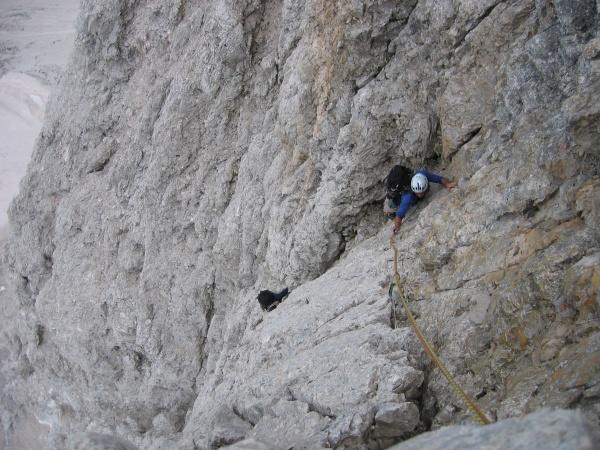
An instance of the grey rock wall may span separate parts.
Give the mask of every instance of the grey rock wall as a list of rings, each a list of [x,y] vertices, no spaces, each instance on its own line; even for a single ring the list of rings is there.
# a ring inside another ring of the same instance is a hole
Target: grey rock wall
[[[519,449],[542,448],[552,450],[589,450],[597,448],[600,437],[596,429],[578,413],[570,411],[551,410],[542,410],[524,417],[508,419],[495,424],[483,427],[475,425],[466,425],[445,427],[436,431],[423,434],[390,448],[394,450],[449,449],[465,450],[498,449],[515,450]],[[253,439],[247,439],[227,447],[228,450],[262,450],[274,448]]]
[[[392,329],[387,291],[391,271],[390,226],[381,216],[382,180],[393,163],[430,168],[460,182],[452,193],[435,188],[411,211],[398,237],[403,288],[420,322],[453,373],[492,418],[508,418],[549,406],[578,408],[598,424],[600,250],[598,245],[599,97],[598,4],[594,1],[291,1],[83,1],[74,58],[52,105],[20,193],[10,209],[11,235],[7,259],[15,292],[1,337],[12,361],[3,368],[11,400],[53,427],[47,448],[76,447],[81,432],[121,436],[142,449],[217,448],[245,439],[279,448],[383,448],[429,428],[467,420],[466,411],[425,356],[406,322]],[[262,313],[255,299],[258,289],[291,286],[293,294],[272,313]]]
[[[461,426],[444,428],[435,432],[427,433],[391,448],[395,450],[442,449],[494,449],[498,448],[515,449],[542,448],[556,450],[580,449],[584,450],[597,448],[600,437],[595,429],[579,414],[572,412],[543,410],[522,418],[513,418],[487,427]]]

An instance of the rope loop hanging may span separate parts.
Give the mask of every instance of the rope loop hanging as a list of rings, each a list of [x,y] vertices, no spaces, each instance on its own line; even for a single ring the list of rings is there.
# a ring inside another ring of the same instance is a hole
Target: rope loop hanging
[[[393,266],[394,274],[394,281],[391,282],[388,293],[392,306],[392,315],[395,322],[397,322],[396,315],[395,302],[393,298],[393,289],[395,285],[404,308],[406,315],[411,326],[420,341],[423,348],[437,366],[453,389],[458,398],[460,398],[478,422],[482,425],[491,424],[488,418],[469,395],[464,391],[448,370],[433,348],[429,341],[422,332],[415,319],[410,309],[406,298],[400,293],[401,279],[398,270],[398,251],[395,240],[395,236],[390,237],[390,244],[394,254]]]

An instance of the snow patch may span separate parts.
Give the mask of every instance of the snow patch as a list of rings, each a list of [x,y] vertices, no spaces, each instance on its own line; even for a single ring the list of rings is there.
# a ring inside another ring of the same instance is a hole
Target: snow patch
[[[1,137],[0,142],[0,226],[7,224],[7,209],[11,199],[17,194],[19,181],[24,174],[37,136],[42,126],[45,106],[49,93],[49,88],[42,80],[23,73],[10,72],[0,78],[0,133]]]

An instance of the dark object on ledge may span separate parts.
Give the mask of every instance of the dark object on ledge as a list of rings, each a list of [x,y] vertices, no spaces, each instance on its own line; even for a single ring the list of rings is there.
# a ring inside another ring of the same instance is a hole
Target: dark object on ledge
[[[266,311],[271,311],[276,308],[289,293],[289,289],[287,287],[277,294],[269,290],[263,290],[258,294],[257,299],[260,304],[262,309]]]

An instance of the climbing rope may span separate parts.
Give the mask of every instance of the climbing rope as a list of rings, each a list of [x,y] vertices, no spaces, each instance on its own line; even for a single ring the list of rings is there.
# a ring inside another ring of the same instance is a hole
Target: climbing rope
[[[488,425],[490,421],[477,405],[460,386],[437,355],[432,346],[422,332],[415,319],[409,307],[407,300],[400,292],[401,279],[398,270],[398,251],[395,240],[395,236],[390,237],[390,244],[394,253],[394,281],[390,284],[389,293],[390,300],[392,304],[392,315],[396,322],[396,317],[395,302],[392,296],[394,283],[396,286],[408,319],[413,329],[424,349],[434,362],[452,387],[456,394],[464,403],[481,425]]]

